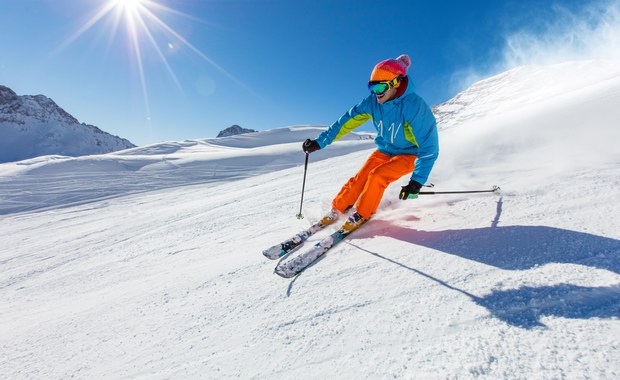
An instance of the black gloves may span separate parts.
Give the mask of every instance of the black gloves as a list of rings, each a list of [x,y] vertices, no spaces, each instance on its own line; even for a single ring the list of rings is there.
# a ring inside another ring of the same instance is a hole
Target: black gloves
[[[306,139],[303,144],[302,148],[305,153],[309,154],[320,149],[320,147],[317,141],[316,140]]]
[[[422,186],[421,184],[415,181],[411,180],[410,180],[409,184],[401,188],[401,191],[399,195],[399,199],[404,200],[409,199],[413,199],[417,198],[419,192]]]

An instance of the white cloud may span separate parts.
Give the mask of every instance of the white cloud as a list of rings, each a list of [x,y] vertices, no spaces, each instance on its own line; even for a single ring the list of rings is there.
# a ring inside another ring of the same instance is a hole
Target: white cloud
[[[561,5],[555,5],[549,14],[539,15],[544,20],[536,19],[526,25],[510,29],[503,38],[504,42],[497,60],[483,67],[470,67],[454,72],[451,78],[453,93],[460,92],[479,80],[519,66],[530,65],[546,65],[570,61],[599,59],[620,60],[620,0],[599,0],[586,4],[576,11],[572,11]]]
[[[606,0],[592,3],[583,7],[578,14],[558,5],[554,9],[554,17],[543,26],[542,33],[524,29],[515,32],[505,38],[505,45],[503,53],[503,59],[498,68],[505,70],[519,66],[528,65],[544,65],[579,60],[602,59],[620,59],[620,0]]]

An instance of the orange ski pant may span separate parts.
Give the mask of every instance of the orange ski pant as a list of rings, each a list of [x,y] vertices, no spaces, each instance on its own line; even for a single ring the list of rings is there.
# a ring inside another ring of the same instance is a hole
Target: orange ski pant
[[[355,207],[357,212],[366,219],[369,219],[376,211],[382,199],[384,192],[388,185],[405,175],[413,172],[415,165],[416,156],[403,154],[394,156],[390,156],[378,151],[374,151],[369,157],[358,173],[345,184],[335,198],[332,203],[333,208],[343,213],[348,207],[353,206],[357,200]]]

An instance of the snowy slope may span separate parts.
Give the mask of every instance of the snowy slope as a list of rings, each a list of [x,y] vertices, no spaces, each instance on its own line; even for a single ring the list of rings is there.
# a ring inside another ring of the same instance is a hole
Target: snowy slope
[[[7,87],[0,85],[0,163],[5,162],[17,161],[44,155],[60,155],[75,156],[106,153],[133,147],[132,143],[127,140],[107,133],[94,126],[81,123],[60,107],[52,100],[42,95],[30,96],[17,96],[12,90]]]
[[[44,156],[13,163],[0,164],[0,215],[21,212],[62,207],[130,194],[193,184],[219,183],[298,166],[304,162],[303,154],[299,155],[301,142],[322,132],[326,128],[313,126],[296,126],[221,138],[161,143],[129,149],[109,154],[78,157]],[[350,133],[333,149],[321,151],[313,155],[313,162],[375,146],[370,133]]]
[[[0,286],[0,373],[7,378],[227,378],[312,379],[316,378],[531,379],[581,378],[614,379],[620,376],[620,210],[617,191],[620,179],[617,121],[620,117],[620,77],[616,62],[577,62],[556,66],[523,68],[478,85],[498,91],[466,94],[471,99],[451,116],[462,121],[457,126],[445,118],[440,136],[442,152],[431,179],[439,190],[502,186],[502,195],[430,196],[407,202],[397,201],[398,182],[388,189],[380,210],[369,223],[296,279],[288,281],[271,274],[275,263],[264,258],[259,252],[316,220],[342,184],[356,171],[372,149],[370,140],[341,141],[311,156],[304,206],[305,220],[296,220],[303,172],[299,146],[306,133],[297,128],[270,131],[272,139],[260,134],[231,137],[228,142],[186,141],[139,148],[115,154],[72,159],[50,157],[0,166],[0,235],[2,239]],[[592,78],[570,91],[549,91],[554,86],[562,87],[575,76]],[[202,173],[213,169],[212,160],[236,168],[208,177]],[[549,81],[527,81],[534,75]],[[119,190],[105,190],[116,182]]]

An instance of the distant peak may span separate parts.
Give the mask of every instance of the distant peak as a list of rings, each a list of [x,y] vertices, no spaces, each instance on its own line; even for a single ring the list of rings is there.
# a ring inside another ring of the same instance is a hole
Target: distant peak
[[[18,99],[17,95],[14,91],[7,87],[2,85],[0,85],[0,105],[7,104],[12,102]]]
[[[29,95],[19,96],[11,89],[5,86],[0,85],[0,106],[10,105],[3,109],[3,113],[8,113],[12,115],[8,120],[12,120],[18,115],[28,117],[32,117],[42,122],[48,122],[52,120],[65,122],[78,125],[79,121],[59,106],[51,99],[43,95]]]
[[[225,137],[237,135],[241,134],[257,132],[256,130],[248,129],[243,128],[238,125],[233,125],[221,131],[220,131],[217,137]]]
[[[78,120],[60,107],[51,99],[43,95],[27,95],[19,96],[12,90],[5,86],[0,86],[0,163],[16,161],[44,155],[77,156],[91,154],[100,154],[135,147],[132,143],[124,139],[109,134],[92,125],[80,124]]]
[[[36,95],[31,97],[42,109],[49,113],[54,113],[58,114],[61,118],[70,123],[79,123],[78,120],[55,103],[52,99],[47,97],[43,95]]]

